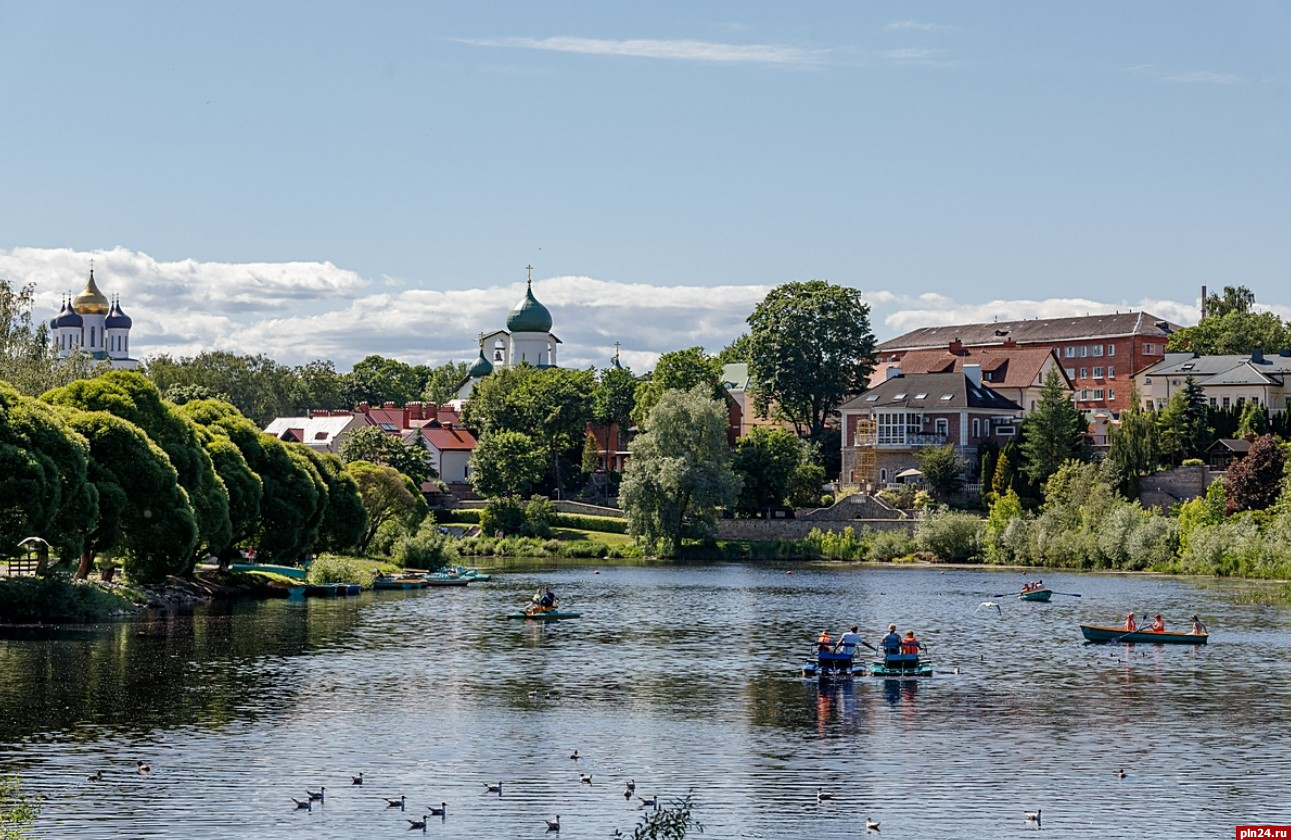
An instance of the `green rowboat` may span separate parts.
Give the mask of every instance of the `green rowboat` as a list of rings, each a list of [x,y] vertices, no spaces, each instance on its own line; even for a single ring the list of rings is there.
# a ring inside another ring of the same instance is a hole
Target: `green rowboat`
[[[1198,645],[1207,643],[1208,634],[1196,634],[1180,632],[1156,632],[1149,630],[1139,630],[1127,633],[1124,627],[1113,627],[1081,624],[1081,630],[1085,638],[1090,642],[1150,643],[1157,644],[1189,644]]]
[[[920,659],[919,655],[911,654],[890,654],[871,663],[870,670],[870,676],[899,678],[933,676],[933,668],[931,663]]]
[[[1053,594],[1052,590],[1046,589],[1038,589],[1017,595],[1018,600],[1028,601],[1049,602]]]
[[[516,611],[508,614],[507,618],[512,619],[541,621],[550,621],[566,619],[575,619],[581,617],[581,613],[556,610],[546,610],[548,611],[530,613],[525,611]]]

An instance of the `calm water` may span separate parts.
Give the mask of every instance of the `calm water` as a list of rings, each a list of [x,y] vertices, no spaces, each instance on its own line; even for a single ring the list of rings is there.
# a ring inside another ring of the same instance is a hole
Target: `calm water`
[[[1021,813],[1043,807],[1042,831],[1053,837],[1231,838],[1236,823],[1291,824],[1291,608],[1261,605],[1257,584],[1120,576],[1044,574],[1054,590],[1083,594],[1040,605],[997,597],[1004,614],[978,605],[1023,580],[1014,572],[851,567],[688,566],[535,566],[520,563],[464,590],[374,593],[350,600],[219,605],[190,617],[150,620],[44,638],[0,638],[0,772],[19,772],[27,789],[49,797],[37,831],[42,838],[363,838],[409,836],[404,817],[421,817],[428,803],[448,802],[446,819],[430,818],[429,833],[445,837],[530,838],[544,834],[544,819],[560,814],[564,838],[601,838],[636,824],[639,802],[623,798],[623,782],[634,777],[638,794],[670,798],[693,791],[706,837],[845,838],[863,837],[866,816],[882,821],[881,838],[995,838],[1036,830]],[[809,642],[821,628],[860,624],[870,642],[889,621],[918,630],[945,675],[914,683],[870,679],[825,686],[796,676]],[[1086,646],[1078,622],[1116,623],[1130,610],[1161,612],[1176,626],[1197,611],[1211,624],[1209,646]],[[540,583],[549,583],[583,619],[543,627],[502,619]],[[323,785],[328,798],[310,812],[293,810],[291,797]],[[409,797],[407,813],[387,809],[381,797]],[[816,787],[836,791],[838,799],[817,804]],[[502,796],[486,794],[483,782],[503,781]],[[152,763],[151,776],[134,773],[136,758]],[[104,782],[86,783],[85,774],[102,769]]]

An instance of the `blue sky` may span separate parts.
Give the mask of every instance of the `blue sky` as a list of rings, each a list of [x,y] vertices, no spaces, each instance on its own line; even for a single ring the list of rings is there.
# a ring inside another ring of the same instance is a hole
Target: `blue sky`
[[[930,324],[1140,308],[1180,322],[1193,320],[1200,286],[1248,285],[1262,304],[1289,315],[1291,6],[1279,3],[732,3],[40,3],[9,0],[0,7],[0,277],[36,284],[44,305],[80,288],[91,255],[106,293],[120,292],[140,354],[236,348],[293,363],[324,355],[344,369],[370,351],[430,364],[469,356],[475,333],[500,326],[533,263],[536,295],[554,311],[565,364],[603,364],[616,339],[635,369],[648,369],[658,353],[699,343],[715,351],[734,337],[760,296],[779,283],[819,277],[863,290],[880,339]]]

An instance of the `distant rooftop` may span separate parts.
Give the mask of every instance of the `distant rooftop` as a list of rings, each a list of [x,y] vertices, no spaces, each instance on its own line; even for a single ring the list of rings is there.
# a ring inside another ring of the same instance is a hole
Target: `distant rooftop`
[[[878,355],[901,351],[947,347],[955,338],[968,346],[998,345],[1010,339],[1020,344],[1086,340],[1137,335],[1166,338],[1181,327],[1145,312],[1120,313],[1049,319],[1037,319],[973,324],[927,327],[914,330],[879,344],[875,350]]]

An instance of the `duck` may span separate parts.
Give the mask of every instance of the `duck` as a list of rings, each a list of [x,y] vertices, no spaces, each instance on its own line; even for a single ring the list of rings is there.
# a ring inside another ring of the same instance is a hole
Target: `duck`
[[[361,771],[359,774],[352,776],[352,785],[363,785],[363,779],[364,775]]]
[[[625,799],[631,799],[635,791],[635,780],[630,780],[625,783],[624,795]]]
[[[867,817],[866,820],[866,831],[880,831],[880,821],[875,821]]]
[[[572,760],[576,761],[580,759],[579,753],[576,748],[573,753],[568,757]]]
[[[1115,772],[1115,776],[1119,779],[1122,779],[1126,777],[1126,773],[1123,768],[1119,769]]]
[[[429,811],[429,815],[445,817],[446,815],[446,803],[442,801],[439,807],[432,806],[427,806],[427,810]]]
[[[818,787],[816,794],[817,801],[832,800],[836,797],[834,792],[828,792]]]
[[[86,776],[86,780],[92,782],[97,782],[103,780],[103,770],[99,770]]]
[[[547,831],[550,832],[554,831],[559,832],[561,827],[560,824],[560,816],[557,814],[553,820],[546,820],[547,827]]]
[[[320,786],[320,790],[316,792],[307,790],[306,791],[309,800],[321,802],[325,800],[325,787]]]
[[[1040,823],[1042,810],[1038,808],[1036,811],[1024,811],[1024,822],[1031,822]]]
[[[292,800],[295,804],[295,808],[298,810],[308,810],[312,811],[312,801],[307,799],[302,801],[292,797]]]
[[[540,695],[537,690],[532,690],[528,692],[528,699],[535,700],[539,699]]]
[[[486,786],[486,793],[496,793],[501,795],[502,791],[502,782],[499,782],[495,784],[486,782],[482,783]]]
[[[643,797],[638,797],[643,807],[658,807],[658,795],[649,798]]]
[[[406,809],[406,796],[402,795],[397,799],[384,798],[387,802],[389,807],[398,807],[402,809]]]
[[[136,768],[138,773],[142,774],[146,774],[151,772],[151,767],[148,763],[141,761],[136,761]]]
[[[579,774],[579,779],[581,783],[586,784],[592,784],[592,774]]]
[[[424,833],[427,829],[428,815],[423,815],[421,820],[408,819],[409,826],[409,830],[421,829]]]

